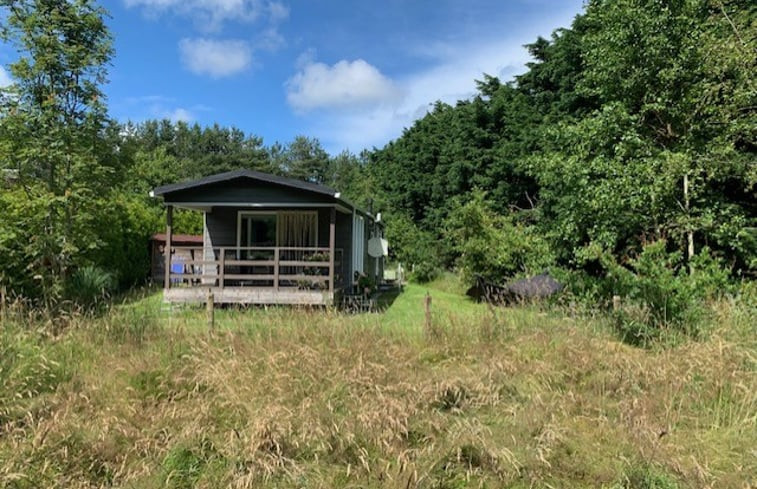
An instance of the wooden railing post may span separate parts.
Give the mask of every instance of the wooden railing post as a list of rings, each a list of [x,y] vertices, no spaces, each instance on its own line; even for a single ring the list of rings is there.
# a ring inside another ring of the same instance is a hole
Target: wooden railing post
[[[280,252],[279,247],[274,248],[274,287],[277,291],[279,288],[279,272]]]
[[[222,288],[224,287],[225,263],[225,248],[220,248],[219,271],[219,287]]]
[[[329,284],[328,282],[330,296],[333,300],[334,289],[335,267],[335,230],[336,212],[336,208],[332,206],[330,214],[329,241]]]
[[[165,270],[164,289],[170,289],[171,260],[172,238],[172,229],[173,207],[172,205],[167,205],[166,238],[164,251],[165,253]]]

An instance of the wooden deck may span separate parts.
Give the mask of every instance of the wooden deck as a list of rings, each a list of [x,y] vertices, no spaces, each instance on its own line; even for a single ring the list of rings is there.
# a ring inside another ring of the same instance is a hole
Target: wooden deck
[[[169,302],[201,303],[207,301],[209,292],[213,294],[213,303],[262,304],[313,305],[329,305],[333,303],[333,292],[322,291],[287,289],[281,289],[243,286],[245,287],[201,287],[164,289],[164,300]]]

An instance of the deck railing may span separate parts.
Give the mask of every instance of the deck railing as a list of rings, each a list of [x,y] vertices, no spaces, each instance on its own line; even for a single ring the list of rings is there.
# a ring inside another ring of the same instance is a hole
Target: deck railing
[[[333,266],[329,248],[317,247],[216,247],[212,248],[194,247],[174,247],[170,262],[169,287],[244,287],[293,288],[308,290],[334,290],[342,280],[342,249],[334,249]],[[333,287],[329,287],[329,281],[333,281]]]

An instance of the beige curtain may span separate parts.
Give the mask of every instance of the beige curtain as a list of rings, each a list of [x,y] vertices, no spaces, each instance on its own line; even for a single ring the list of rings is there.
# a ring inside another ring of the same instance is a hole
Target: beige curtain
[[[317,244],[316,240],[317,232],[317,214],[310,212],[280,212],[278,220],[278,245],[284,247],[315,247]]]

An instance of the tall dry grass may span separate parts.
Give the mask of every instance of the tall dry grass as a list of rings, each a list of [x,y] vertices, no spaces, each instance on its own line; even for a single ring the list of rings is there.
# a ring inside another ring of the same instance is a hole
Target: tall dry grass
[[[73,321],[65,333],[50,339],[19,319],[4,324],[0,359],[0,487],[386,487],[393,488],[520,487],[750,487],[757,483],[757,386],[753,315],[738,304],[723,304],[718,312],[720,325],[705,341],[685,342],[671,349],[645,350],[621,344],[604,325],[533,310],[482,308],[472,315],[438,309],[433,316],[433,334],[423,334],[423,324],[387,328],[379,314],[348,318],[334,312],[281,309],[221,313],[222,328],[210,335],[196,326],[204,321],[197,311],[172,312],[125,307],[103,317]]]

